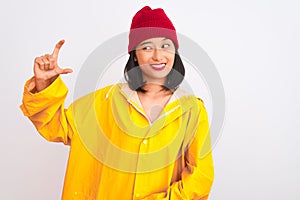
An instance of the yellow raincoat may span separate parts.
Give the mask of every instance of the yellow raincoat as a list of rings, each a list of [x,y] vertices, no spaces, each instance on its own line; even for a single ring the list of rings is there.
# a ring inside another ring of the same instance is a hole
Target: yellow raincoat
[[[70,152],[63,190],[62,199],[67,200],[77,199],[82,200],[120,200],[139,199],[148,200],[169,199],[173,200],[198,199],[207,199],[213,182],[214,174],[207,115],[202,101],[194,96],[186,94],[180,89],[176,90],[156,121],[151,123],[144,112],[138,99],[136,92],[129,89],[128,84],[117,84],[103,88],[81,98],[70,105],[68,109],[64,109],[64,103],[68,90],[59,76],[49,87],[38,93],[29,92],[34,88],[34,78],[27,81],[24,88],[23,103],[20,107],[26,117],[27,115],[42,136],[49,141],[60,142],[70,146]]]

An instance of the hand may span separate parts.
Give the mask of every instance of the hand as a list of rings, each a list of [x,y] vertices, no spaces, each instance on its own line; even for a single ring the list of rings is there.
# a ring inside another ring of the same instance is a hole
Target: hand
[[[56,45],[54,49],[52,54],[46,54],[42,56],[38,57],[35,58],[34,63],[34,67],[35,83],[37,92],[41,91],[42,90],[49,86],[60,74],[67,74],[73,72],[73,70],[69,68],[63,69],[58,66],[58,55],[61,48],[65,41],[61,39]]]

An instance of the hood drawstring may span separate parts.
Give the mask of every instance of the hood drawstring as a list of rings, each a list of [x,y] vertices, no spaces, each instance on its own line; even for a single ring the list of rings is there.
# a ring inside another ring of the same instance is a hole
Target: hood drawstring
[[[108,91],[105,96],[105,97],[107,100],[111,91],[114,86],[113,84]]]
[[[181,106],[182,105],[177,105],[177,106],[167,112],[163,114],[159,117],[157,119],[158,121],[161,117],[162,118],[170,114],[175,111],[175,110]]]

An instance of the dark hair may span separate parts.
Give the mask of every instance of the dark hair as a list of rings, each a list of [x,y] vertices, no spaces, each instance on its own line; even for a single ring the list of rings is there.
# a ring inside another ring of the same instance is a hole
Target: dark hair
[[[129,86],[132,90],[139,91],[144,93],[148,92],[141,87],[146,83],[143,79],[142,77],[142,73],[141,69],[140,69],[137,61],[135,61],[135,50],[134,50],[130,52],[130,56],[125,67],[124,72],[124,76],[126,81],[128,82]],[[167,76],[165,86],[164,84],[164,89],[168,91],[169,90],[175,91],[183,80],[185,75],[185,69],[182,61],[176,49],[173,68]]]

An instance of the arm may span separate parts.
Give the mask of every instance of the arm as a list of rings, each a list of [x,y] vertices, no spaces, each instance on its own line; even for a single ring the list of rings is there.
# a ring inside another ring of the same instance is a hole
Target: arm
[[[66,87],[59,76],[53,83],[43,90],[37,93],[33,93],[35,86],[35,76],[26,82],[24,89],[22,104],[20,107],[24,115],[28,117],[32,122],[38,131],[43,137],[49,141],[58,142],[62,142],[69,145],[72,137],[74,128],[72,124],[72,105],[67,111],[64,107],[64,101],[66,97],[68,91]]]
[[[49,141],[62,142],[66,144],[70,144],[70,140],[73,132],[69,122],[72,116],[71,108],[67,112],[64,108],[64,101],[68,90],[58,75],[63,74],[71,73],[73,69],[63,69],[58,66],[58,55],[61,48],[64,43],[63,39],[56,44],[52,54],[47,54],[35,58],[34,63],[34,77],[27,81],[24,88],[23,99],[23,103],[20,107],[26,117],[27,116],[31,120],[41,135]]]
[[[189,131],[192,131],[193,127],[197,127],[196,132],[193,136],[192,142],[185,153],[184,160],[184,168],[181,174],[181,180],[175,182],[169,187],[167,192],[153,194],[145,198],[144,200],[191,200],[207,200],[211,189],[214,177],[214,170],[213,163],[210,140],[209,127],[207,114],[202,102],[197,99],[198,107],[200,110],[200,116],[198,120],[191,120],[191,122],[195,124],[190,124],[190,128]]]

